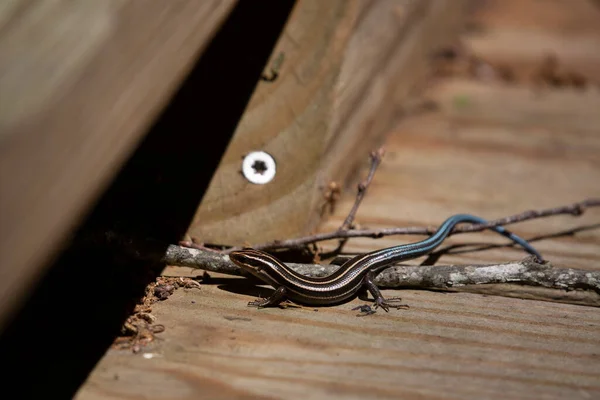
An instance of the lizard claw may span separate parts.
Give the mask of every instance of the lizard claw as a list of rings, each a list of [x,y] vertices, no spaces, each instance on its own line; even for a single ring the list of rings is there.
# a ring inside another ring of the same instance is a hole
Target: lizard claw
[[[386,299],[382,297],[380,297],[375,300],[374,304],[374,308],[376,309],[380,307],[385,311],[388,312],[390,308],[401,309],[406,309],[410,308],[408,305],[404,304],[400,304],[401,298],[397,297]]]

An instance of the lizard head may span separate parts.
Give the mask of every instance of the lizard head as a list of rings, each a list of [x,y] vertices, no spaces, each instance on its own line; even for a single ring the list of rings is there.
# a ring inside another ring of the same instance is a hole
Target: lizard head
[[[276,285],[277,283],[271,274],[281,262],[269,254],[261,251],[248,248],[238,251],[234,251],[229,254],[229,258],[239,267],[244,271],[271,285]]]

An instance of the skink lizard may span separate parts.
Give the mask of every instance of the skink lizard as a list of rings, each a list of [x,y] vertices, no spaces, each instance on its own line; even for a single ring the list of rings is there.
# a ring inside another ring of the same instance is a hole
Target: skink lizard
[[[329,276],[318,278],[307,277],[297,273],[276,258],[264,252],[252,249],[247,249],[232,252],[229,257],[238,266],[276,289],[270,297],[251,302],[247,305],[259,307],[276,306],[286,299],[305,305],[332,305],[341,303],[354,297],[362,288],[366,288],[375,299],[374,308],[380,307],[387,311],[391,308],[400,308],[406,306],[394,303],[399,299],[385,299],[373,281],[378,273],[398,262],[415,258],[429,253],[441,244],[458,223],[474,223],[479,224],[488,223],[484,219],[468,214],[457,214],[444,221],[433,236],[418,242],[400,245],[378,250],[354,257]],[[501,227],[492,227],[491,229],[509,238],[542,261],[541,255],[525,240]]]

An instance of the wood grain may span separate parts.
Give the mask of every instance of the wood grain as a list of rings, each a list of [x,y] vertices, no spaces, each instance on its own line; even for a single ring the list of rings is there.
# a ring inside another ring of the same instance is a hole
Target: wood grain
[[[135,145],[155,114],[160,110],[233,5],[234,1],[126,1],[118,0],[76,2],[63,0],[51,1],[13,1],[0,5],[0,313],[2,317],[24,289],[36,278],[62,241],[106,184]]]
[[[598,116],[565,118],[563,124],[569,119],[577,126],[588,120],[590,130],[551,129],[546,123],[547,118],[532,119],[532,108],[540,110],[539,103],[528,107],[521,90],[510,91],[504,87],[468,82],[445,81],[431,91],[431,96],[444,101],[439,112],[406,119],[388,141],[388,152],[357,218],[360,225],[374,229],[390,226],[436,225],[452,214],[466,212],[492,219],[530,209],[551,207],[600,196],[600,188],[594,184],[600,177],[600,163],[597,156],[600,146],[598,131],[593,132]],[[532,243],[556,266],[598,270],[600,233],[597,229],[600,210],[591,208],[583,217],[560,216],[516,225],[510,230],[527,239],[540,237]],[[439,263],[490,263],[508,259],[520,259],[524,254],[517,248],[496,248],[489,251],[443,256]],[[350,242],[347,251],[363,251],[377,247],[388,247],[402,241],[415,241],[418,237],[387,237],[376,240],[358,239]],[[448,238],[448,243],[507,243],[497,235],[488,233],[484,236],[471,234]],[[467,110],[454,113],[451,98],[469,95],[474,104],[471,115]],[[340,203],[340,212],[323,226],[323,230],[330,230],[341,222],[352,201],[348,200]],[[583,94],[577,102],[568,95],[564,97],[563,110],[575,109],[578,103],[585,109],[588,99]],[[552,235],[580,228],[578,234],[552,239]],[[474,95],[473,86],[485,92],[481,97]],[[484,107],[486,98],[495,100]],[[555,111],[553,106],[547,108],[549,114]],[[509,116],[503,109],[514,110]]]
[[[401,0],[357,1],[334,1],[300,0],[297,5],[273,55],[274,60],[283,52],[285,58],[277,81],[260,83],[212,181],[189,231],[189,235],[201,242],[236,245],[249,241],[259,242],[303,234],[315,229],[322,217],[323,195],[329,181],[344,182],[357,166],[367,162],[369,153],[393,124],[409,90],[424,79],[430,53],[455,33],[463,15],[463,1]],[[277,176],[267,185],[252,185],[240,174],[242,158],[246,153],[260,149],[272,155],[277,163]]]
[[[338,307],[311,309],[247,309],[246,302],[269,292],[246,286],[242,279],[218,277],[200,289],[178,290],[171,298],[154,306],[153,312],[167,329],[158,341],[138,355],[110,350],[78,394],[78,399],[166,398],[199,399],[205,398],[412,399],[592,399],[600,397],[600,314],[596,308],[464,293],[447,294],[406,290],[385,294],[402,296],[411,309],[357,318],[351,308],[364,302],[356,300]],[[477,82],[460,78],[432,82],[424,96],[438,104],[438,110],[405,117],[390,133],[386,142],[387,153],[359,212],[356,221],[365,227],[437,224],[453,213],[470,212],[490,219],[533,208],[554,206],[600,195],[600,126],[594,109],[598,101],[596,92],[550,91],[542,97],[530,86]],[[530,240],[556,266],[600,270],[600,209],[590,209],[581,217],[561,216],[515,225],[512,230]],[[490,7],[502,18],[495,21],[489,12],[482,26],[493,23],[497,31],[514,29],[503,8],[522,10],[527,5],[530,19],[565,14],[580,22],[581,35],[600,29],[597,23],[576,12],[579,2],[503,0],[482,2],[477,14]],[[522,258],[523,252],[516,248],[498,247],[493,249],[443,255],[439,264],[486,263]],[[420,239],[402,236],[377,239],[354,239],[348,242],[348,251],[365,251]],[[507,243],[504,239],[491,233],[464,234],[449,239],[449,244]],[[355,197],[349,192],[340,202],[336,213],[319,229],[329,231],[340,226]],[[515,46],[515,53],[503,55],[506,60],[522,66],[523,56]],[[169,267],[165,274],[190,274],[189,269]],[[486,42],[484,30],[476,34],[483,48]],[[575,234],[552,236],[576,228]],[[543,30],[552,38],[556,33],[548,27]],[[476,33],[466,33],[462,38],[467,41]]]
[[[244,296],[232,285],[203,285],[202,289],[179,290],[168,300],[155,306],[155,314],[167,329],[158,342],[137,355],[111,350],[98,366],[76,399],[131,399],[140,397],[193,399],[250,398],[289,399],[308,398],[357,399],[370,398],[393,399],[483,399],[593,398],[600,395],[600,363],[595,353],[600,345],[600,314],[593,308],[463,294],[437,294],[403,290],[402,298],[412,306],[410,310],[360,318],[350,308],[362,302],[356,301],[337,308],[320,308],[317,312],[306,309],[247,309],[243,303],[252,296]]]
[[[473,23],[473,28],[484,27],[485,31],[482,35],[475,33],[465,38],[464,43],[486,61],[496,64],[511,64],[517,78],[531,79],[545,57],[551,54],[560,55],[560,68],[585,75],[597,88],[600,83],[600,61],[596,54],[600,44],[600,33],[595,25],[600,17],[600,7],[592,1],[552,0],[553,5],[546,7],[540,6],[544,1],[525,1],[521,4],[515,3],[505,6],[501,0],[486,0],[486,7],[480,7],[472,14],[470,19]],[[529,40],[518,40],[526,35]],[[568,6],[569,12],[564,11]]]

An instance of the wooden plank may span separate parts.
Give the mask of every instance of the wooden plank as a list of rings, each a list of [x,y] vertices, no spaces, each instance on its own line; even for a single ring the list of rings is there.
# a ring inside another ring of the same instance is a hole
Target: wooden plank
[[[491,219],[534,208],[546,208],[590,198],[600,198],[600,187],[594,184],[600,177],[600,137],[599,133],[600,115],[595,110],[600,109],[600,97],[592,91],[576,95],[568,90],[551,92],[542,97],[534,96],[532,89],[480,83],[458,79],[447,79],[434,87],[424,95],[438,104],[438,112],[415,116],[402,122],[397,129],[398,133],[389,137],[386,157],[369,192],[365,207],[358,213],[361,225],[376,228],[387,226],[435,225],[451,214],[469,211]],[[527,238],[549,235],[581,227],[585,228],[574,237],[568,235],[559,239],[535,243],[539,250],[549,255],[556,266],[589,269],[598,269],[600,232],[594,229],[600,215],[600,210],[590,209],[582,219],[565,216],[532,221],[514,227],[514,232]],[[446,257],[446,262],[492,262],[521,255],[518,248]],[[322,230],[332,230],[340,224],[352,204],[349,199],[339,203],[340,210],[322,226]],[[348,251],[364,251],[374,247],[370,239],[357,239],[349,244]],[[398,238],[387,237],[377,240],[378,247],[393,246]],[[449,243],[479,240],[467,235],[448,239]],[[502,243],[503,239],[488,235],[491,242]],[[398,188],[402,188],[402,196],[398,196]],[[430,183],[424,191],[423,182]]]
[[[488,0],[486,6],[478,8],[471,18],[474,23],[473,30],[485,23],[485,32],[477,33],[465,38],[464,43],[466,47],[472,50],[485,60],[494,64],[505,65],[509,63],[516,78],[526,80],[532,80],[546,57],[551,54],[561,55],[559,60],[560,68],[583,75],[589,79],[592,86],[600,86],[600,55],[597,50],[600,46],[600,27],[594,23],[600,19],[600,7],[590,0],[565,0],[512,2],[507,8],[501,0]],[[519,39],[528,36],[528,41]],[[569,12],[565,12],[565,7],[569,7]]]
[[[491,89],[489,84],[458,79],[444,81],[429,98],[440,106],[444,114],[453,120],[492,124],[500,122],[504,125],[525,125],[545,131],[550,133],[555,130],[569,131],[578,136],[585,136],[593,141],[597,129],[595,123],[600,123],[600,114],[598,110],[600,106],[600,92],[593,90],[582,92],[572,90],[550,91],[543,93],[533,90],[531,86],[517,86],[499,85]],[[497,107],[498,101],[503,101],[504,107]]]
[[[31,282],[38,277],[44,265],[133,148],[156,113],[160,110],[229,11],[234,1],[125,1],[117,0],[77,2],[58,0],[54,1],[11,1],[0,6],[0,314],[3,318],[8,309]]]
[[[465,294],[438,294],[403,290],[402,296],[412,309],[357,318],[351,308],[364,302],[356,301],[340,307],[322,308],[317,312],[304,309],[248,309],[244,302],[253,297],[248,287],[234,285],[235,279],[227,278],[214,285],[203,285],[202,289],[181,290],[154,307],[154,313],[167,328],[160,341],[136,355],[123,351],[109,351],[76,398],[82,400],[134,399],[142,397],[192,399],[214,399],[218,398],[257,399],[362,399],[367,398],[390,399],[485,399],[594,398],[600,395],[600,364],[594,354],[600,344],[600,314],[594,308]]]
[[[215,275],[212,284],[203,284],[201,289],[180,289],[169,299],[154,305],[152,312],[166,328],[160,339],[136,355],[121,351],[109,351],[76,398],[98,400],[148,397],[193,399],[250,398],[510,399],[600,398],[600,360],[597,355],[600,344],[600,315],[596,308],[464,293],[452,294],[410,291],[385,293],[402,296],[411,309],[357,318],[351,308],[364,302],[356,300],[341,306],[318,309],[247,309],[245,302],[270,292],[245,285],[243,279]],[[592,91],[573,95],[569,90],[549,91],[546,96],[530,97],[527,88],[450,79],[431,86],[425,94],[439,104],[437,111],[409,116],[393,129],[385,142],[387,153],[356,219],[361,226],[373,228],[408,225],[436,225],[452,213],[470,212],[490,219],[536,207],[549,207],[600,195],[599,126],[596,114],[590,111],[597,100]],[[590,209],[582,217],[561,216],[514,225],[513,230],[528,239],[542,236],[532,243],[557,266],[599,270],[600,266],[600,209]],[[523,252],[516,248],[496,247],[483,251],[445,254],[438,263],[485,263],[522,258]],[[347,246],[348,251],[364,251],[416,240],[422,237],[390,237],[379,239],[352,239]],[[353,192],[341,198],[335,213],[320,229],[327,232],[338,227],[353,203]],[[503,244],[507,241],[489,232],[451,237],[448,243]],[[194,275],[186,268],[167,267],[167,275]],[[523,0],[504,0],[499,3],[511,8]],[[578,227],[577,233],[552,236]],[[563,14],[571,10],[569,2],[563,2]],[[464,108],[464,97],[473,106]],[[552,116],[561,111],[561,119]]]
[[[372,319],[356,318],[350,309],[364,302],[357,300],[339,307],[311,310],[247,309],[244,303],[258,295],[254,289],[241,284],[242,279],[216,276],[214,285],[203,285],[201,290],[182,290],[166,301],[155,305],[153,312],[167,329],[160,341],[145,350],[146,356],[110,351],[80,393],[78,399],[108,399],[127,398],[164,392],[184,398],[215,398],[218,393],[227,398],[429,398],[500,399],[593,397],[600,395],[600,364],[594,354],[600,343],[600,315],[595,308],[467,294],[446,294],[410,291],[400,292],[411,310],[374,315]],[[488,133],[492,128],[461,126],[443,129],[445,119],[438,117],[415,118],[403,123],[386,144],[389,153],[360,212],[359,223],[370,227],[437,223],[451,213],[467,211],[486,216],[498,216],[535,205],[551,205],[598,193],[585,182],[600,172],[598,164],[592,170],[566,153],[543,161],[543,168],[567,169],[551,187],[535,179],[538,168],[528,152],[493,149],[495,135]],[[534,243],[556,265],[599,269],[600,235],[596,229]],[[519,225],[514,230],[525,238],[600,223],[600,211],[590,209],[583,219],[561,217]],[[520,258],[523,254],[517,249],[501,247],[484,251],[443,256],[440,263],[492,262]],[[354,239],[348,248],[360,252],[417,238]],[[515,149],[526,148],[537,132],[513,127],[503,130]],[[471,234],[452,238],[449,243],[505,243],[491,234]],[[349,195],[340,204],[339,212],[323,227],[325,231],[340,224],[353,199]],[[525,180],[504,179],[498,171],[517,162]],[[542,155],[554,144],[543,135],[537,139]],[[477,144],[490,138],[487,146],[470,145],[475,129],[480,129]],[[189,274],[188,268],[168,268],[166,275]],[[467,132],[465,139],[449,140],[450,132]],[[599,151],[597,141],[591,141],[589,152]],[[583,173],[581,179],[569,179]]]
[[[258,242],[297,235],[314,230],[323,216],[324,194],[330,181],[344,182],[353,171],[367,160],[368,149],[374,148],[392,125],[410,90],[425,78],[427,63],[432,52],[455,33],[463,15],[464,1],[411,0],[337,1],[300,0],[273,54],[275,60],[282,52],[285,58],[277,81],[260,83],[204,198],[188,234],[201,242],[224,244],[242,244],[247,241]],[[240,173],[243,155],[260,149],[272,155],[277,162],[277,176],[267,185],[252,185]]]

